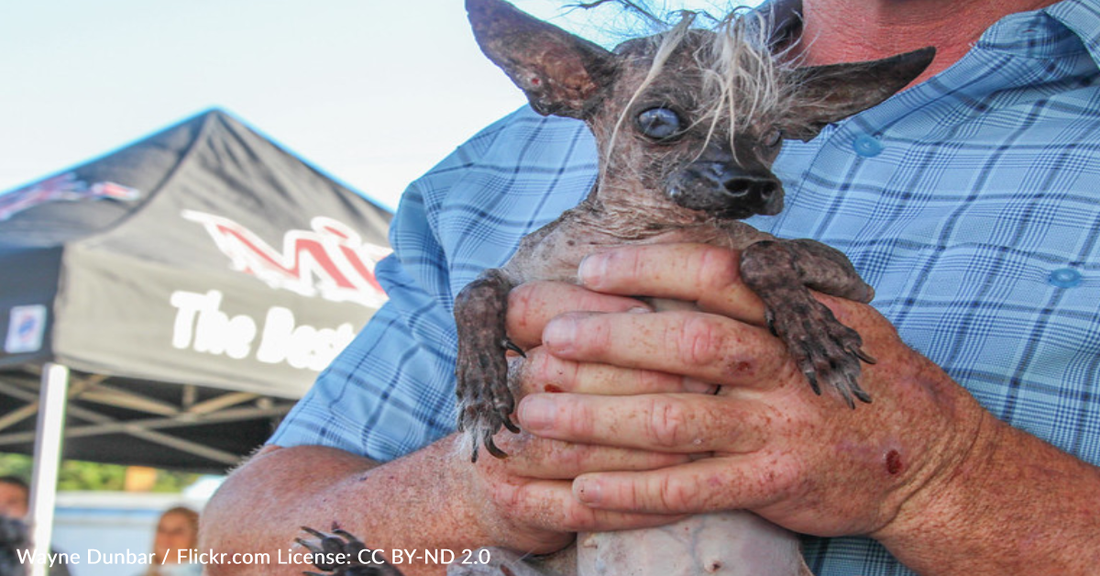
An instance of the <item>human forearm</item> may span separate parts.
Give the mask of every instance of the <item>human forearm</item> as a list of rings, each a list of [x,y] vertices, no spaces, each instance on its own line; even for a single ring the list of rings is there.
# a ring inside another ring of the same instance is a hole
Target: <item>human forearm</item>
[[[278,449],[262,453],[229,477],[203,513],[201,550],[222,553],[267,553],[273,558],[290,548],[303,525],[328,531],[336,524],[363,539],[371,547],[386,553],[394,549],[451,550],[456,552],[485,543],[461,498],[447,497],[457,492],[455,476],[447,473],[452,449],[446,439],[404,458],[377,467],[369,460],[332,448],[313,446]],[[209,576],[300,574],[305,566],[271,563],[207,564]],[[407,576],[442,573],[443,567],[420,564],[403,564],[400,568]]]
[[[923,576],[971,576],[1016,574],[1068,576],[1094,574],[1100,562],[1100,470],[1026,433],[1006,425],[989,415],[965,460],[954,474],[941,481],[934,481],[904,504],[896,520],[876,535],[898,559]]]

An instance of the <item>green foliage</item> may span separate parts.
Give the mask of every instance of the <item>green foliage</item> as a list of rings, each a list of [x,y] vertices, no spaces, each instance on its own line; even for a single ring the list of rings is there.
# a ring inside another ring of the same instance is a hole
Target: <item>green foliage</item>
[[[124,490],[126,470],[124,466],[76,461],[63,461],[58,475],[58,491],[90,490],[97,491],[102,490],[119,491]]]
[[[0,476],[16,476],[28,481],[30,480],[32,471],[32,459],[26,456],[17,454],[4,454],[0,453]]]
[[[158,470],[156,482],[152,490],[153,492],[170,493],[177,493],[181,492],[200,478],[201,474],[162,470]]]
[[[67,460],[62,462],[58,480],[58,491],[120,491],[124,489],[126,466],[80,461]],[[156,480],[152,492],[169,493],[178,493],[198,479],[198,474],[162,470],[158,470]],[[32,458],[25,455],[0,453],[0,476],[15,475],[30,481],[33,466]]]

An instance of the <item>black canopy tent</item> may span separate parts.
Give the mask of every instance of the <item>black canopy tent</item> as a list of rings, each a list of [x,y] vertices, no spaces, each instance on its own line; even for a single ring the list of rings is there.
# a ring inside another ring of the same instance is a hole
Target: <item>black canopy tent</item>
[[[331,358],[352,338],[386,298],[373,277],[373,265],[389,251],[386,236],[391,213],[329,178],[222,111],[212,109],[104,157],[0,197],[0,445],[0,452],[30,452],[43,432],[35,430],[43,371],[67,366],[64,458],[202,471],[225,470],[260,443]]]

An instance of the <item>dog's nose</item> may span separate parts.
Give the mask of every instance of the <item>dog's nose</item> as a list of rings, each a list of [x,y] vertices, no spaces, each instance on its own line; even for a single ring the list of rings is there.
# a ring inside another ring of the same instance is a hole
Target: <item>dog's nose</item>
[[[777,214],[782,209],[782,204],[778,201],[781,197],[781,187],[778,181],[773,178],[741,174],[728,174],[722,183],[726,193],[731,196],[731,200],[755,207],[758,214],[769,215]]]
[[[729,177],[723,182],[723,186],[729,194],[737,196],[744,196],[748,199],[760,199],[768,197],[775,193],[778,188],[777,182],[768,178],[745,176]]]
[[[684,169],[673,174],[667,185],[668,194],[675,203],[688,209],[708,211],[715,216],[726,219],[740,219],[755,215],[776,215],[782,210],[784,193],[781,182],[767,170],[748,170],[732,162],[702,161],[692,163]]]

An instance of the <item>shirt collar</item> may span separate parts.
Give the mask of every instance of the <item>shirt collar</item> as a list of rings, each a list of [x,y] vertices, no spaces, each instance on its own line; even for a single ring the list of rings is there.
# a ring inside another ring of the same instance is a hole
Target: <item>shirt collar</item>
[[[1043,13],[1063,26],[1079,39],[1089,53],[1093,61],[1100,67],[1100,0],[1065,0],[1041,10]]]

